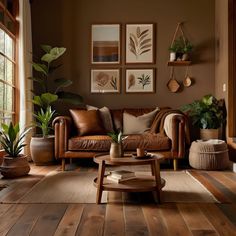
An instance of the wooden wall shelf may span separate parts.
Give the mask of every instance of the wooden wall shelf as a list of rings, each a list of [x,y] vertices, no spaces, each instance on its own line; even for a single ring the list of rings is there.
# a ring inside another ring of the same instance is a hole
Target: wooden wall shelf
[[[168,61],[167,65],[170,66],[187,66],[191,64],[191,61]]]

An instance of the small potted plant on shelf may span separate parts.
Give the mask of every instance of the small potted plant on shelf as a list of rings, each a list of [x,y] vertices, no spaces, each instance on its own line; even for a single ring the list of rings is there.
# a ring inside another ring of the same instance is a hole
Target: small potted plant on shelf
[[[219,137],[219,129],[223,124],[225,120],[224,113],[224,103],[223,103],[219,100],[217,100],[214,96],[210,95],[205,95],[202,99],[194,101],[193,103],[188,104],[181,107],[181,110],[187,114],[192,120],[193,127],[194,126],[200,128],[200,138],[204,140],[210,139],[213,138],[218,139]]]
[[[21,154],[21,152],[26,144],[23,143],[23,140],[27,133],[32,127],[26,128],[20,135],[20,130],[18,122],[15,127],[11,121],[9,125],[5,124],[1,124],[0,138],[0,142],[6,154],[3,158],[3,161],[1,166],[0,169],[2,175],[7,178],[11,178],[20,177],[28,174],[30,170],[30,167],[26,155]]]
[[[179,61],[183,60],[184,61],[189,60],[189,53],[192,52],[193,48],[193,46],[190,42],[190,41],[186,39],[182,36],[180,36],[180,37],[174,40],[172,44],[169,48],[170,53],[171,51],[170,57],[170,61],[175,61],[175,60]]]
[[[129,136],[123,136],[122,132],[121,131],[115,132],[115,131],[113,132],[109,132],[108,135],[112,140],[110,150],[110,157],[113,158],[118,158],[124,156],[123,144],[123,140],[124,140]]]

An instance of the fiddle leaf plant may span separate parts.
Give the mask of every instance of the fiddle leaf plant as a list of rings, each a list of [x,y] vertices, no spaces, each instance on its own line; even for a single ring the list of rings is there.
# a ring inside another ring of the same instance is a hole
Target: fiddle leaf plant
[[[181,110],[186,113],[191,117],[193,125],[202,129],[216,129],[220,127],[224,122],[225,121],[223,104],[213,96],[211,95],[207,95],[202,98],[202,99],[194,101],[193,103],[185,105],[181,107]]]
[[[63,100],[72,104],[76,105],[80,105],[83,100],[81,96],[77,94],[69,92],[63,91],[63,89],[71,85],[72,81],[68,79],[62,78],[53,78],[54,71],[62,65],[53,65],[57,59],[58,59],[66,52],[66,48],[62,47],[53,47],[49,45],[41,45],[41,49],[46,53],[41,57],[39,62],[33,62],[32,65],[33,69],[37,72],[38,77],[30,77],[29,79],[33,80],[37,84],[40,91],[39,94],[35,94],[33,97],[33,103],[38,106],[46,110],[48,106],[50,106],[54,103],[59,100]]]

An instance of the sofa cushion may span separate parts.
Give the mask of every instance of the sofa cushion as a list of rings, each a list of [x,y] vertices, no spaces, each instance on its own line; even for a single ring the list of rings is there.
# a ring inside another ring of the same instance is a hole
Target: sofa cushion
[[[144,114],[140,116],[135,116],[125,112],[123,114],[123,132],[125,135],[134,134],[141,134],[149,130],[151,126],[153,121],[156,114],[159,110],[159,108],[156,108],[156,109],[148,113]]]
[[[112,118],[110,112],[109,108],[105,107],[100,108],[100,109],[96,107],[88,105],[86,105],[87,110],[98,110],[100,114],[101,119],[103,123],[104,129],[105,127],[106,132],[110,132],[114,131],[113,126]]]
[[[164,135],[159,134],[155,134],[145,133],[147,134],[135,135],[129,135],[124,141],[124,150],[129,151],[135,151],[137,147],[142,147],[149,151],[167,150],[171,147],[171,143],[169,138]],[[70,138],[68,144],[68,149],[71,151],[87,151],[85,150],[94,151],[99,151],[109,152],[110,147],[111,143],[111,139],[109,136],[105,135],[95,135],[91,136],[79,136]]]
[[[102,134],[106,134],[106,132],[103,126],[99,113],[99,111],[95,110],[88,111],[84,110],[74,109],[70,109],[70,112],[76,127],[78,132],[78,135],[83,135]]]

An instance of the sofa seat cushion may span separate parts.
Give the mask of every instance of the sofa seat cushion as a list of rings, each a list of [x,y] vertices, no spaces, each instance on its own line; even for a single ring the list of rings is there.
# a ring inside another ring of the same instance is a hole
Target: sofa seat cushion
[[[134,135],[129,135],[124,141],[124,150],[129,151],[135,151],[137,147],[143,147],[147,150],[150,151],[165,150],[170,149],[171,145],[170,139],[164,135],[158,134],[153,134],[148,133],[144,134]],[[105,135],[94,135],[92,136],[78,136],[70,138],[68,142],[68,149],[71,151],[94,151],[105,152],[109,151],[111,143],[111,139],[109,136]]]

